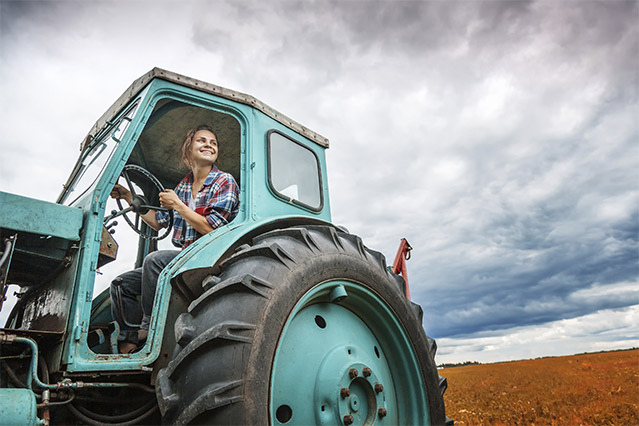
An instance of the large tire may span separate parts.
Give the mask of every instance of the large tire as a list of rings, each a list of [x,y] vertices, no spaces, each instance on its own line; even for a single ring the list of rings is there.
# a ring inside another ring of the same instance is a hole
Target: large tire
[[[203,282],[205,291],[175,323],[175,335],[178,342],[173,359],[158,375],[157,396],[164,421],[173,424],[245,425],[249,424],[296,425],[319,424],[445,424],[446,419],[442,394],[446,384],[438,375],[434,359],[435,343],[425,335],[421,325],[421,308],[407,300],[402,290],[403,280],[387,270],[383,255],[364,247],[360,238],[328,227],[308,226],[273,231],[255,238],[251,246],[245,245],[221,265],[220,277],[210,277]]]

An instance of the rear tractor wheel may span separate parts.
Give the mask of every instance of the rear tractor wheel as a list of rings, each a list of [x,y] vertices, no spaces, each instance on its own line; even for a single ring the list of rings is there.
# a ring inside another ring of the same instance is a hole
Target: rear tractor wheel
[[[178,424],[265,424],[278,425],[344,424],[349,425],[444,424],[446,420],[442,395],[446,383],[438,376],[434,359],[435,343],[425,335],[421,325],[421,309],[407,300],[402,291],[402,279],[387,271],[384,256],[365,247],[360,238],[328,227],[310,226],[273,231],[255,238],[252,245],[245,245],[221,265],[221,275],[204,280],[204,292],[175,323],[177,344],[173,361],[159,373],[157,391],[160,408],[166,422]]]

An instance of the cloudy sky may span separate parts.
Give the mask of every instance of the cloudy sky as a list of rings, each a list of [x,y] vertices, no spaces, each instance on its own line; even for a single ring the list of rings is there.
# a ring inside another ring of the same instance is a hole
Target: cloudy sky
[[[251,1],[0,1],[0,190],[54,201],[78,155],[79,144],[95,121],[134,79],[156,66],[253,95],[330,139],[328,163],[333,218],[392,260],[400,239],[405,236],[414,248],[408,267],[413,299],[424,307],[426,331],[439,340],[438,363],[472,360],[486,362],[639,346],[639,3],[635,1]]]

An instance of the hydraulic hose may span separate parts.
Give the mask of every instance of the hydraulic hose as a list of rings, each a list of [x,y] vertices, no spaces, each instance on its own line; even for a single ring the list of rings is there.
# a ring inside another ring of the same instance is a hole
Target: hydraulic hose
[[[119,415],[106,415],[95,413],[86,408],[79,405],[74,405],[74,407],[83,414],[92,419],[96,421],[111,422],[130,422],[140,416],[144,414],[148,411],[154,408],[157,404],[155,397],[154,397],[142,406],[128,413],[123,414]]]
[[[17,376],[13,370],[6,362],[2,362],[1,364],[6,371],[9,377],[15,386],[19,388],[25,388],[27,387]]]
[[[7,260],[11,251],[11,247],[13,243],[13,238],[7,238],[5,241],[5,247],[0,258],[0,268],[2,268]]]
[[[45,407],[60,406],[68,404],[75,400],[75,393],[71,391],[70,393],[70,397],[68,399],[61,401],[51,401],[44,403],[38,404],[39,407]]]
[[[14,236],[8,238],[6,237],[4,251],[0,253],[0,270],[4,268],[5,264],[7,261],[12,250],[12,245],[15,240]],[[0,274],[0,311],[3,304],[6,299],[6,293],[10,285],[6,283],[3,277]]]
[[[124,387],[141,389],[143,391],[155,394],[155,390],[153,387],[144,385],[139,383],[103,382],[62,381],[55,384],[47,384],[42,382],[38,377],[37,365],[38,355],[38,349],[36,344],[32,339],[13,335],[6,335],[0,332],[0,343],[24,343],[31,347],[32,354],[30,363],[29,378],[27,388],[32,389],[32,384],[41,389],[47,389],[51,390],[66,389],[93,388],[120,388]]]
[[[49,385],[44,383],[39,379],[37,370],[38,358],[38,347],[32,339],[11,335],[0,335],[0,343],[23,343],[28,345],[31,349],[32,355],[31,354],[30,368],[26,385],[28,389],[32,390],[33,384],[40,389],[45,389],[54,390],[59,387],[56,385]]]
[[[95,420],[85,415],[72,405],[74,404],[69,404],[68,408],[78,419],[87,424],[94,426],[121,426],[139,423],[151,415],[158,410],[158,406],[156,405],[148,411],[140,416],[134,419],[127,421],[119,423],[108,423]]]

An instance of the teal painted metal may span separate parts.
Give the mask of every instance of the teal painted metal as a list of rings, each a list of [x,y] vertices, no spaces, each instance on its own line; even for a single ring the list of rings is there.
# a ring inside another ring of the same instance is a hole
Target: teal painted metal
[[[37,406],[35,394],[31,391],[26,389],[0,388],[0,425],[21,425],[28,426],[43,425],[45,422],[37,417]]]
[[[44,235],[49,235],[76,242],[71,262],[49,287],[62,302],[55,314],[59,321],[54,331],[61,331],[60,327],[66,327],[66,340],[63,347],[56,348],[51,367],[54,371],[64,368],[69,372],[98,371],[137,370],[154,362],[158,355],[165,327],[164,316],[168,309],[170,294],[170,279],[190,269],[208,267],[216,263],[229,247],[248,233],[275,221],[294,219],[299,223],[306,220],[315,223],[330,223],[331,219],[324,150],[329,145],[327,140],[249,97],[245,98],[229,91],[199,90],[197,84],[181,84],[180,78],[153,78],[140,80],[145,84],[129,91],[110,110],[111,117],[103,116],[92,130],[93,141],[109,136],[109,126],[113,126],[127,114],[133,104],[138,104],[137,110],[128,116],[130,123],[112,146],[114,150],[95,181],[86,193],[75,200],[72,207],[0,192],[0,227]],[[241,129],[241,171],[240,212],[234,222],[203,237],[182,253],[164,272],[160,277],[149,336],[146,347],[138,353],[129,355],[110,355],[93,353],[87,346],[92,296],[106,205],[110,192],[158,102],[167,98],[221,112],[236,119]],[[322,184],[323,206],[322,211],[312,211],[277,197],[272,193],[267,181],[267,133],[272,130],[278,131],[310,149],[318,157]],[[153,76],[161,75],[154,69]],[[48,330],[45,326],[38,329]]]
[[[80,232],[82,225],[83,213],[80,209],[8,193],[0,192],[0,228],[55,237],[76,241],[80,239]]]
[[[329,282],[317,286],[304,296],[290,314],[279,342],[271,375],[271,425],[346,424],[345,416],[349,416],[353,424],[430,424],[425,386],[412,345],[394,314],[382,300],[359,284],[348,282]],[[341,294],[340,303],[326,303],[332,295]]]
[[[331,221],[328,183],[326,166],[325,149],[289,129],[279,123],[275,122],[265,115],[256,112],[253,124],[255,128],[254,132],[257,137],[252,140],[251,175],[252,179],[251,183],[252,191],[251,206],[251,218],[257,221],[264,219],[281,217],[291,215],[306,216],[310,218],[323,220],[327,222]],[[322,209],[317,212],[293,204],[282,199],[275,195],[268,183],[267,156],[267,142],[266,135],[269,130],[276,130],[296,141],[301,143],[315,154],[319,160],[319,164],[322,187],[323,205]]]
[[[75,202],[74,206],[82,209],[86,215],[79,253],[74,260],[77,264],[77,272],[75,278],[75,284],[67,324],[67,339],[62,350],[60,364],[67,364],[68,371],[85,371],[93,369],[83,361],[97,356],[88,349],[87,344],[92,296],[95,278],[106,203],[111,189],[115,183],[120,172],[144,124],[143,114],[148,112],[138,108],[129,126],[121,137],[121,141],[118,145],[93,188]],[[141,101],[145,96],[147,89],[131,102]],[[116,123],[123,113],[112,120]],[[114,370],[120,369],[116,364]],[[76,358],[80,363],[76,365]],[[127,107],[122,111],[127,112]]]
[[[68,366],[68,371],[86,371],[133,370],[152,363],[156,360],[160,352],[161,341],[165,327],[173,325],[164,323],[168,311],[171,292],[170,280],[181,273],[196,267],[208,267],[216,263],[226,250],[247,234],[271,223],[270,219],[261,222],[248,221],[240,222],[235,221],[204,236],[173,260],[162,272],[158,279],[158,285],[153,307],[153,313],[149,327],[149,333],[146,344],[139,352],[123,355],[97,354],[89,350],[86,345],[79,342],[76,346],[76,352],[73,357],[74,363]],[[298,216],[289,216],[281,219],[286,220],[302,219]],[[107,296],[105,292],[98,297],[95,304]],[[82,338],[86,339],[83,332]]]
[[[248,105],[160,79],[154,79],[132,102],[139,102],[139,107],[93,190],[77,201],[76,206],[87,212],[78,260],[79,264],[67,333],[74,338],[67,341],[61,361],[69,372],[93,371],[137,370],[154,362],[159,355],[161,341],[166,325],[164,321],[170,297],[170,279],[178,274],[190,269],[208,267],[216,263],[229,247],[247,233],[274,221],[293,218],[315,222],[330,223],[331,218],[324,147],[297,133],[268,115]],[[158,281],[158,288],[146,346],[138,353],[123,355],[97,354],[88,349],[87,342],[91,305],[89,297],[93,289],[103,219],[109,193],[131,153],[156,104],[166,98],[176,99],[205,108],[220,110],[236,119],[240,125],[242,136],[241,145],[240,212],[231,224],[217,229],[201,238],[178,256],[162,273]],[[266,133],[274,128],[308,147],[319,159],[324,206],[321,211],[312,211],[278,198],[270,190],[267,182]]]

